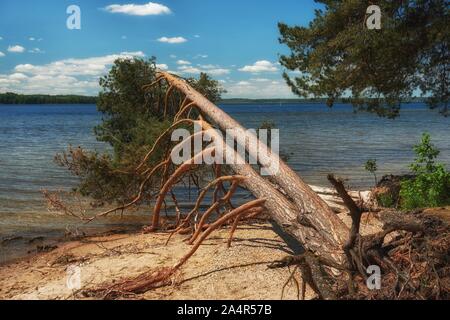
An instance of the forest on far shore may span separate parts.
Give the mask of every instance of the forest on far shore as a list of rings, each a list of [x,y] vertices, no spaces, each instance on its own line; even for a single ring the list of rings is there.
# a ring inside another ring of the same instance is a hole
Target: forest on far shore
[[[27,95],[8,92],[9,93],[0,93],[0,104],[97,104],[97,96],[68,95],[51,95],[37,94]],[[217,103],[224,104],[286,104],[317,103],[326,103],[327,99],[276,99],[278,98],[270,99],[257,99],[235,98],[230,98],[228,99],[222,99]],[[416,102],[423,102],[422,98],[413,97],[403,102],[407,103]],[[339,99],[338,103],[350,103],[345,99]]]
[[[0,104],[95,104],[97,101],[97,97],[88,96],[72,95],[45,95],[41,94],[31,95],[27,95],[12,93],[9,92],[0,94]]]

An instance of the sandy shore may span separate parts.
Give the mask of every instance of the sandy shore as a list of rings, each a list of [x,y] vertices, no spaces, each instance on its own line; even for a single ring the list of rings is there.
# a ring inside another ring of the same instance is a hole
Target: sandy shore
[[[71,288],[68,275],[78,270],[81,289],[94,289],[102,285],[114,283],[126,277],[133,277],[156,268],[174,266],[189,250],[190,246],[185,243],[186,236],[177,235],[166,245],[168,233],[144,234],[117,234],[85,238],[81,240],[59,244],[57,248],[50,252],[37,254],[0,267],[0,299],[84,299],[78,295],[73,295],[77,290]],[[269,269],[267,265],[292,253],[286,244],[273,230],[271,224],[264,222],[239,226],[235,233],[234,240],[231,248],[226,248],[230,230],[226,228],[214,232],[182,268],[175,278],[172,285],[156,289],[132,298],[139,299],[185,299],[189,300],[202,299],[251,299],[260,300],[281,298],[283,287],[289,278],[291,272],[287,269]],[[375,214],[363,214],[361,232],[367,234],[379,231],[381,225]],[[292,280],[284,290],[283,299],[298,299],[297,287]],[[349,226],[350,218],[343,212],[339,217]],[[306,298],[311,299],[315,297],[311,289],[307,287]],[[301,285],[301,277],[297,274],[297,280]]]
[[[68,275],[75,266],[79,266],[81,285],[84,289],[93,288],[101,284],[115,282],[126,276],[130,277],[158,267],[173,266],[189,249],[182,236],[174,236],[166,247],[167,234],[124,234],[90,238],[79,241],[62,244],[56,249],[48,253],[43,253],[0,267],[0,299],[74,299],[73,290],[67,286]],[[273,232],[270,224],[253,224],[240,226],[235,235],[235,240],[231,248],[227,248],[229,230],[225,229],[215,232],[185,265],[174,281],[173,285],[156,289],[134,298],[141,299],[280,299],[283,287],[291,273],[286,269],[268,269],[267,265],[274,260],[282,258],[291,252],[284,242]],[[284,299],[297,299],[297,288],[292,281],[285,289]],[[308,287],[306,297],[313,299],[314,295]]]

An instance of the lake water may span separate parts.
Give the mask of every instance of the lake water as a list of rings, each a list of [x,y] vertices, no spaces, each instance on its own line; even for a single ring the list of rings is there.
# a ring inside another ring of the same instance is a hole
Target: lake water
[[[330,172],[346,178],[353,188],[369,188],[374,180],[363,168],[365,161],[371,158],[378,159],[379,176],[389,173],[407,173],[407,165],[415,158],[411,148],[420,138],[422,132],[429,131],[435,144],[441,151],[440,161],[450,166],[450,118],[445,118],[421,104],[406,105],[400,117],[394,120],[384,119],[365,113],[354,114],[349,105],[337,105],[332,110],[323,105],[224,105],[223,109],[248,128],[258,128],[262,121],[271,120],[280,130],[280,153],[288,155],[290,165],[310,184],[327,185],[326,176]],[[63,235],[66,229],[72,230],[77,226],[86,231],[110,228],[136,227],[148,221],[148,214],[131,213],[123,219],[116,217],[94,222],[88,226],[80,226],[79,222],[62,217],[57,217],[47,212],[40,190],[45,189],[65,189],[76,184],[76,180],[52,162],[54,154],[63,151],[69,144],[89,149],[104,150],[105,146],[95,140],[92,128],[102,120],[94,105],[20,105],[16,106],[0,106],[0,241],[7,239],[0,246],[0,263],[23,252],[33,244],[36,237],[52,238]]]

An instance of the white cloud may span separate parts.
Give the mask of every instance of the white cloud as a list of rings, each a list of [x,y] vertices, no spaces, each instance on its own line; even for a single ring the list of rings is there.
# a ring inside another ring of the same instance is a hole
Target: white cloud
[[[3,37],[0,36],[0,40],[3,40]]]
[[[178,71],[183,74],[200,74],[201,72],[206,73],[210,75],[215,76],[225,75],[230,73],[230,69],[221,68],[220,66],[206,65],[205,66],[199,65],[196,67],[188,65],[183,65],[179,67],[178,66]]]
[[[79,59],[68,59],[56,61],[49,64],[43,65],[22,64],[15,66],[15,71],[25,73],[37,75],[39,74],[44,75],[63,75],[72,76],[76,75],[97,76],[104,74],[107,70],[107,66],[112,64],[117,59],[123,58],[121,59],[136,57],[142,57],[146,55],[141,51],[136,52],[126,52],[104,56]]]
[[[25,48],[19,45],[13,45],[15,46],[10,46],[8,47],[8,51],[14,53],[23,53],[25,50]]]
[[[194,55],[194,59],[203,58],[208,58],[208,55],[204,54],[199,54],[195,56]]]
[[[250,79],[251,81],[260,82],[269,82],[270,80],[271,79],[263,78],[254,78]]]
[[[181,66],[177,68],[181,73],[192,74],[198,74],[202,72],[199,68],[191,66]]]
[[[156,67],[161,70],[164,70],[165,71],[169,69],[167,64],[156,64]]]
[[[184,60],[178,60],[176,63],[179,65],[190,65],[191,63],[191,62]]]
[[[200,38],[200,35],[197,34],[193,36],[196,38]]]
[[[230,73],[230,70],[228,69],[222,68],[219,68],[215,69],[211,69],[203,70],[203,72],[208,73],[210,75],[216,76],[225,75]]]
[[[239,71],[246,72],[254,73],[267,72],[274,72],[278,71],[278,69],[275,64],[269,61],[265,60],[260,60],[251,65],[244,66],[243,68],[239,69]]]
[[[28,78],[27,76],[22,73],[15,73],[10,75],[9,74],[8,78],[14,80],[18,80],[20,81]]]
[[[29,41],[34,41],[37,40],[33,37],[29,37]]]
[[[44,53],[46,52],[38,48],[34,48],[28,51],[31,53]]]
[[[177,44],[187,42],[187,41],[188,40],[183,37],[162,37],[158,39],[157,40],[157,41],[165,43],[173,44]]]
[[[295,98],[295,97],[291,90],[284,81],[259,81],[256,79],[251,79],[247,81],[232,82],[231,80],[223,84],[227,92],[223,97],[232,98],[268,99],[273,98]]]
[[[99,89],[98,81],[100,76],[106,73],[115,60],[121,58],[144,57],[144,52],[138,51],[136,52],[125,52],[118,54],[113,54],[104,56],[76,59],[67,59],[55,61],[45,65],[21,64],[17,65],[14,69],[14,73],[8,75],[0,74],[0,92],[10,91],[29,94],[35,93],[52,94],[80,94],[89,95],[96,94]],[[157,67],[164,70],[168,68],[166,64],[158,64]]]
[[[112,13],[120,13],[128,15],[140,16],[157,15],[170,14],[171,12],[170,8],[161,4],[150,2],[141,5],[137,4],[125,4],[121,5],[117,4],[108,5],[105,10]]]
[[[204,69],[213,69],[220,68],[220,66],[216,65],[208,64],[204,65],[200,64],[198,66]]]
[[[6,55],[4,53],[0,51],[0,57],[4,57]]]
[[[177,56],[173,54],[172,53],[169,57],[173,59],[176,59],[177,57]]]
[[[0,75],[0,92],[14,92],[26,94],[36,94],[40,93],[45,94],[94,94],[98,89],[98,79],[90,79],[84,80],[62,75],[53,76],[43,75],[38,75],[28,76],[19,73],[15,73],[11,75]]]

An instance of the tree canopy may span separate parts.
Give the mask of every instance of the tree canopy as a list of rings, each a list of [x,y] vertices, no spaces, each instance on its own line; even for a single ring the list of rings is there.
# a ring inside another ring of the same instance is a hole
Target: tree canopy
[[[100,79],[101,90],[97,102],[97,107],[102,115],[102,122],[94,129],[97,139],[107,143],[113,151],[105,153],[97,153],[84,150],[80,148],[70,148],[67,152],[56,155],[56,162],[70,170],[72,174],[80,178],[80,184],[76,190],[85,196],[89,196],[102,202],[122,202],[130,200],[138,191],[142,181],[142,176],[136,174],[131,168],[135,168],[139,164],[161,134],[172,124],[174,116],[180,107],[184,98],[180,93],[173,93],[167,103],[167,114],[165,111],[165,93],[169,86],[162,81],[158,86],[144,87],[156,80],[156,58],[145,60],[136,58],[116,60],[109,73]],[[218,82],[212,79],[206,74],[200,74],[198,79],[191,78],[187,79],[190,84],[212,101],[217,101],[224,90],[220,87]],[[149,164],[161,161],[170,142],[168,137],[160,146],[149,160]],[[150,192],[153,187],[151,183],[145,192]]]
[[[431,108],[438,108],[443,115],[448,115],[450,64],[449,42],[450,34],[449,3],[445,0],[416,0],[402,1],[380,0],[375,2],[367,0],[315,0],[323,5],[323,9],[316,10],[314,19],[307,27],[293,26],[279,22],[280,42],[288,46],[290,54],[281,56],[280,62],[287,70],[283,76],[295,94],[305,97],[326,97],[329,107],[340,97],[348,97],[355,108],[375,112],[381,116],[394,117],[399,114],[401,102],[419,91],[426,99]],[[381,30],[369,30],[366,26],[367,8],[375,3],[381,10]],[[291,72],[298,71],[298,75]]]

